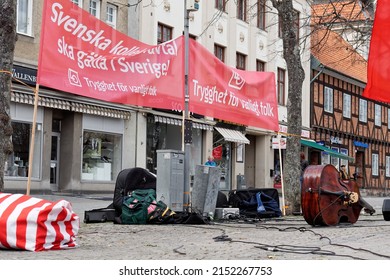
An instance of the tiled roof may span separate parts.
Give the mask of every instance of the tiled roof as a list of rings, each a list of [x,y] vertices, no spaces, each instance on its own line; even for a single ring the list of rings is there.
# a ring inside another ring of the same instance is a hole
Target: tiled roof
[[[320,61],[323,65],[336,71],[365,83],[367,82],[367,61],[353,49],[353,47],[349,44],[337,33],[326,29],[318,29],[320,30],[313,31],[311,35],[311,54]]]
[[[368,19],[373,19],[372,15],[367,11],[363,9],[359,1],[342,1],[336,2],[332,1],[322,4],[318,4],[312,5],[312,13],[311,18],[312,24],[339,23],[345,22],[364,21]]]

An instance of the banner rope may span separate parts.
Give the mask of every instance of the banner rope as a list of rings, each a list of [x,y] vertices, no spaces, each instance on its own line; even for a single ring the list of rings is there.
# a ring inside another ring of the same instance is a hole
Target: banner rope
[[[294,137],[306,139],[310,139],[311,138],[303,137],[302,136],[302,135],[293,134],[285,132],[277,132],[278,135],[282,135],[288,137]]]
[[[25,86],[31,90],[33,91],[34,94],[36,90],[37,89],[33,87],[20,80],[16,78],[12,77],[12,80],[14,80]],[[12,76],[12,72],[11,72],[7,70],[0,70],[0,73],[4,73],[8,74]]]

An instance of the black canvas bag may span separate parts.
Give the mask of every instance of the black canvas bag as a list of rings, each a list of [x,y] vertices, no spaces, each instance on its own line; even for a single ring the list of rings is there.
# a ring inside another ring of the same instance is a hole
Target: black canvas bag
[[[281,212],[279,202],[279,195],[276,189],[270,188],[256,188],[252,189],[235,190],[230,191],[228,195],[228,201],[230,206],[234,208],[239,208],[241,215],[249,217],[257,217],[264,218],[281,217]],[[259,192],[260,193],[259,197],[261,198],[261,201],[266,211],[259,212],[257,208],[259,205],[256,196]]]
[[[116,182],[114,191],[113,204],[115,210],[118,217],[122,214],[122,206],[124,197],[129,195],[133,190],[140,189],[156,189],[156,175],[143,168],[136,167],[134,168],[124,169],[118,174]]]

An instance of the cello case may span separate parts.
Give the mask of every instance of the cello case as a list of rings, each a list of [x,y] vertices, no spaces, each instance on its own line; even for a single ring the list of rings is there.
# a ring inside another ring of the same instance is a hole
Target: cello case
[[[355,223],[358,219],[361,211],[364,207],[366,212],[372,214],[376,211],[361,197],[358,186],[354,180],[340,180],[339,173],[333,165],[329,164],[327,165],[311,165],[307,167],[303,175],[303,180],[301,192],[301,197],[302,213],[306,222],[311,225],[329,226],[333,226],[337,225],[341,222],[348,223]]]

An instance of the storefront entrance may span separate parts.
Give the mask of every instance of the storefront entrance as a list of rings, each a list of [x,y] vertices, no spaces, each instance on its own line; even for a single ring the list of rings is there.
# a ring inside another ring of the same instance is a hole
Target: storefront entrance
[[[60,146],[60,133],[54,132],[52,133],[51,142],[51,148],[50,169],[50,187],[52,191],[58,191],[59,168]]]

